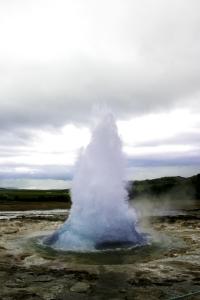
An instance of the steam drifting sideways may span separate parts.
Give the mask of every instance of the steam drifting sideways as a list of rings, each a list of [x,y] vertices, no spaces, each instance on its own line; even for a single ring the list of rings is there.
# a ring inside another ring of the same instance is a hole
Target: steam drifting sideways
[[[73,181],[71,193],[72,199],[72,207],[69,217],[63,225],[55,232],[44,239],[44,243],[56,249],[75,251],[87,251],[99,249],[141,245],[146,243],[145,235],[139,232],[137,228],[137,218],[134,210],[129,208],[127,192],[125,188],[124,177],[124,160],[121,142],[113,116],[110,113],[103,116],[93,131],[90,143],[84,151],[79,159]]]

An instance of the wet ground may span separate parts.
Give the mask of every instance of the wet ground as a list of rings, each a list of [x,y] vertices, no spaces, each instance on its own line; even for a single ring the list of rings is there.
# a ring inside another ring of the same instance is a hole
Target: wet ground
[[[200,210],[197,206],[191,210],[171,211],[146,217],[141,220],[141,225],[144,231],[151,233],[152,239],[151,244],[140,248],[88,253],[81,253],[59,252],[42,246],[38,241],[38,237],[49,233],[58,228],[67,215],[67,210],[56,211],[24,213],[20,212],[1,213],[0,227],[0,299],[7,300],[15,299],[36,300],[47,300],[94,299],[98,300],[121,299],[146,299],[150,300],[157,299],[171,299],[200,291]],[[200,292],[181,299],[200,299]]]

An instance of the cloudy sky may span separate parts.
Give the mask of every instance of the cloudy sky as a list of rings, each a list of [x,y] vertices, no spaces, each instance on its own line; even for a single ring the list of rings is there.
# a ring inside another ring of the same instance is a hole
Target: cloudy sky
[[[200,172],[200,0],[55,0],[0,0],[0,186],[41,187],[65,187],[73,176],[73,169],[77,156],[90,139],[91,113],[95,105],[108,105],[115,114],[126,157],[127,179],[138,179],[172,175],[189,176]]]

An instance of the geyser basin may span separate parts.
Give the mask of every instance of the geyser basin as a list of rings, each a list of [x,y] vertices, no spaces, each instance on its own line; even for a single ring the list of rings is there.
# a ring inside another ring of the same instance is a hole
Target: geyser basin
[[[57,231],[48,237],[44,238],[44,243],[56,249],[78,251],[91,250],[103,248],[107,245],[134,245],[141,245],[145,244],[146,240],[145,236],[138,231],[137,224],[137,220],[135,211],[129,208],[127,192],[124,185],[124,160],[121,142],[113,116],[107,113],[101,120],[95,128],[92,135],[90,143],[83,153],[78,162],[72,186],[71,197],[72,195],[72,206],[69,218]]]
[[[52,261],[56,259],[57,262],[67,262],[68,266],[71,265],[111,265],[132,264],[136,262],[145,262],[155,258],[161,258],[166,251],[169,245],[165,245],[158,243],[154,242],[150,244],[146,244],[142,246],[138,245],[138,246],[125,245],[117,244],[107,248],[102,248],[94,250],[82,251],[73,251],[56,249],[49,246],[43,244],[42,240],[42,236],[38,237],[35,237],[27,240],[25,246],[25,250],[30,251],[39,257]],[[174,248],[174,242],[173,245]]]

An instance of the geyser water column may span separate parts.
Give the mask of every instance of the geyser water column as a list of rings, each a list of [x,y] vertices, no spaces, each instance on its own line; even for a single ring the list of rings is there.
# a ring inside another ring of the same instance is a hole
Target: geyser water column
[[[93,131],[90,143],[84,151],[79,159],[73,181],[71,193],[72,199],[72,205],[69,217],[65,223],[52,235],[45,239],[45,243],[57,249],[68,250],[91,250],[105,247],[109,245],[136,245],[144,242],[144,237],[136,229],[136,216],[134,211],[129,208],[124,181],[124,159],[122,149],[121,141],[119,137],[116,124],[112,114],[106,114],[97,125]]]

